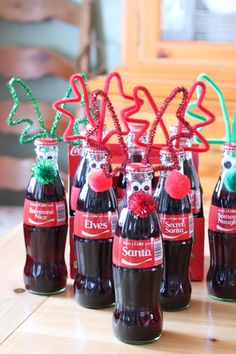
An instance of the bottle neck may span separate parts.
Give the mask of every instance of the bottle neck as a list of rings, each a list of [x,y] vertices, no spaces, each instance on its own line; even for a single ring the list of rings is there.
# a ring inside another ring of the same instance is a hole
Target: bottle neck
[[[85,149],[85,153],[86,159],[88,163],[88,172],[90,172],[92,170],[96,170],[101,169],[104,164],[106,163],[107,159],[107,154],[102,150],[96,149],[92,149],[86,146]]]
[[[224,144],[222,147],[222,167],[221,176],[223,177],[228,173],[236,170],[236,144]]]
[[[160,157],[161,165],[167,167],[173,166],[173,158],[171,154],[169,152],[165,151],[161,151],[160,153]],[[179,152],[177,152],[177,155],[179,167],[179,173],[180,171],[183,175],[184,173],[184,169],[183,164],[186,157],[186,153],[183,151]],[[165,177],[169,174],[170,171],[168,171],[164,170],[166,171],[161,171],[160,176]]]
[[[179,148],[190,147],[192,146],[192,143],[193,139],[191,138],[181,137],[178,139],[179,147]],[[170,137],[172,137],[178,134],[179,132],[179,130],[178,125],[172,125],[170,128]],[[181,131],[181,133],[188,135],[189,133],[189,132],[186,128],[182,128]],[[173,140],[173,146],[176,146],[177,142],[177,139]],[[190,151],[190,156],[192,156],[191,152]]]
[[[128,155],[131,162],[141,162],[144,157],[145,153],[145,149],[141,147],[135,146],[131,146],[133,147],[128,147]]]
[[[186,151],[185,154],[185,159],[188,161],[192,161],[193,159],[192,152],[190,151]]]
[[[36,161],[49,160],[54,164],[57,169],[58,169],[58,148],[57,144],[54,145],[50,145],[36,144],[35,153],[36,151]]]
[[[187,147],[191,147],[192,145],[192,139],[188,138],[190,139],[184,138],[180,138],[179,147],[182,148]],[[186,151],[185,154],[185,159],[189,161],[192,160],[193,156],[192,158],[192,152],[190,151]],[[173,142],[175,143],[174,146],[176,145],[176,140]]]
[[[148,194],[152,195],[152,183],[153,173],[154,172],[151,171],[147,172],[127,172],[126,176],[127,182],[127,196],[128,198],[135,192],[141,191]]]
[[[135,131],[130,131],[128,134],[126,141],[128,149],[133,147],[136,146],[137,146],[135,142],[135,138],[137,134],[140,131],[138,130],[133,130]],[[143,134],[140,139],[141,142],[147,144],[147,135],[145,134]]]

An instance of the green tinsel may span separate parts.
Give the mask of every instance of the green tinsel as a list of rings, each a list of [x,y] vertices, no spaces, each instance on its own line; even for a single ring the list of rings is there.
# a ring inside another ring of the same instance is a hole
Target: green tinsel
[[[33,164],[32,171],[32,175],[36,178],[37,182],[41,183],[41,184],[45,185],[53,183],[57,174],[57,171],[54,164],[51,160],[41,160]]]
[[[56,130],[62,115],[62,112],[56,112],[51,128],[49,132],[46,129],[42,115],[40,111],[38,103],[33,94],[30,88],[24,81],[16,77],[12,77],[9,82],[8,85],[11,95],[13,99],[13,106],[8,116],[7,121],[7,125],[11,126],[15,126],[19,125],[23,123],[26,124],[22,130],[20,134],[19,139],[20,144],[25,144],[30,143],[37,139],[42,137],[47,138],[55,138],[59,141],[62,141],[62,136],[56,136]],[[19,86],[27,96],[32,105],[35,112],[38,123],[39,123],[40,131],[30,136],[27,135],[31,133],[31,129],[34,124],[34,120],[29,117],[14,118],[20,106],[20,100],[17,93],[15,86]],[[66,92],[64,99],[69,98],[72,92],[70,85]],[[84,107],[84,95],[81,91],[81,100],[80,105]],[[80,73],[86,85],[87,87],[87,78],[84,73]],[[86,117],[81,119],[82,122],[87,121]],[[81,123],[79,119],[78,124]]]

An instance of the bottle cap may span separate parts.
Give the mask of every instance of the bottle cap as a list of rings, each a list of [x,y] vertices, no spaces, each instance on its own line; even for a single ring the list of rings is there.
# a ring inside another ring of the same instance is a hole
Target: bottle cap
[[[226,143],[222,145],[222,150],[225,151],[236,151],[236,143]]]
[[[172,134],[177,135],[179,132],[179,126],[178,124],[174,124],[170,126],[170,132],[172,136]],[[188,134],[189,132],[187,128],[185,127],[181,127],[181,133]]]
[[[56,138],[38,138],[34,141],[34,145],[37,146],[41,145],[52,146],[58,145],[58,142]]]
[[[168,146],[166,146],[164,147],[160,150],[161,155],[162,154],[171,155],[172,157],[172,150],[171,152]],[[173,149],[175,153],[175,154],[180,155],[185,153],[185,150],[183,148],[179,148],[173,147]]]

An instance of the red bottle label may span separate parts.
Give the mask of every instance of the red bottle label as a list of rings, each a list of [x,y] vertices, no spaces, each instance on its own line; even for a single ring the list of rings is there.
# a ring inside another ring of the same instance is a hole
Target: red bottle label
[[[176,241],[185,240],[191,238],[193,235],[193,219],[192,212],[188,214],[171,215],[161,214],[160,213],[159,218],[163,239],[163,240],[168,241]]]
[[[138,268],[149,268],[157,266],[163,263],[163,250],[161,237],[155,238],[151,238],[147,240],[132,240],[125,238],[120,237],[115,235],[113,243],[113,263],[118,266],[135,269]]]
[[[74,222],[74,232],[75,236],[88,239],[102,239],[113,238],[115,230],[118,218],[117,211],[98,214],[80,211],[76,210]]]
[[[236,209],[232,209],[219,207],[212,205],[211,204],[209,215],[209,229],[216,232],[219,232],[227,234],[236,234]]]
[[[43,202],[33,201],[26,198],[24,202],[24,214],[23,218],[25,224],[32,226],[47,227],[54,227],[64,225],[66,222],[66,209],[64,201],[56,202]]]
[[[190,196],[192,212],[194,214],[198,214],[200,212],[201,208],[201,193],[200,189],[196,189],[198,190],[191,190],[190,192]]]
[[[118,201],[123,200],[124,196],[125,198],[126,193],[126,189],[124,189],[117,187],[116,190],[116,196]]]
[[[71,209],[74,211],[76,210],[78,195],[79,197],[80,188],[73,186],[72,185],[71,192],[70,201],[71,205]]]

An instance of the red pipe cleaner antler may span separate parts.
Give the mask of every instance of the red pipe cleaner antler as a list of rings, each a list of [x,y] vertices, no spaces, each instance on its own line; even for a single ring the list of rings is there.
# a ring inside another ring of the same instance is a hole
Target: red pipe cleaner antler
[[[109,171],[109,167],[111,160],[111,154],[109,149],[106,145],[108,138],[103,138],[102,136],[104,125],[104,121],[105,115],[101,116],[97,102],[98,95],[102,97],[103,102],[105,102],[115,127],[110,133],[109,138],[113,135],[117,134],[119,143],[121,147],[124,158],[126,164],[128,160],[128,154],[127,147],[123,139],[122,132],[117,115],[109,98],[106,93],[101,90],[95,90],[92,94],[92,106],[95,118],[92,117],[90,110],[90,105],[88,92],[83,77],[78,74],[73,74],[70,79],[70,83],[75,97],[56,101],[53,105],[54,109],[59,111],[69,118],[69,123],[63,135],[63,140],[69,142],[79,140],[86,140],[91,147],[105,151],[107,155],[107,162],[104,167],[105,174],[111,176],[121,170],[123,171],[123,167],[117,167],[111,174]],[[85,136],[81,135],[71,135],[75,121],[75,117],[71,112],[61,106],[68,103],[76,103],[81,101],[81,95],[77,86],[78,81],[80,83],[84,97],[83,96],[86,112],[91,128]]]
[[[176,152],[172,144],[172,140],[170,140],[169,134],[166,127],[162,117],[171,101],[175,98],[178,93],[183,93],[183,98],[181,103],[176,113],[177,117],[188,130],[189,134],[193,135],[188,123],[184,121],[184,113],[187,107],[188,91],[184,88],[178,88],[172,91],[170,95],[166,99],[159,110],[151,94],[147,88],[143,86],[136,86],[133,91],[134,101],[135,99],[135,104],[129,107],[124,110],[124,118],[127,124],[132,123],[141,123],[142,127],[134,139],[135,143],[139,146],[145,147],[146,149],[144,160],[145,163],[147,163],[149,159],[149,155],[152,148],[159,150],[163,148],[163,144],[157,144],[153,147],[154,138],[158,124],[159,124],[163,132],[165,139],[167,145],[173,157],[173,166],[167,167],[159,166],[154,168],[155,171],[159,170],[168,169],[178,168],[178,160]],[[141,108],[140,99],[138,96],[139,92],[143,93],[147,99],[155,115],[155,119],[153,121],[151,129],[149,133],[148,143],[146,144],[140,139],[147,129],[150,123],[146,120],[141,120],[137,118],[131,118],[130,116],[138,112]]]
[[[119,121],[112,104],[109,98],[104,91],[100,90],[95,90],[92,95],[92,105],[95,116],[96,116],[99,120],[100,112],[97,105],[97,97],[100,96],[104,99],[102,100],[105,101],[114,125],[115,126],[114,133],[117,134],[119,144],[120,144],[122,151],[124,159],[124,163],[126,164],[127,163],[129,159],[128,154],[128,150],[123,138],[122,133],[121,127]],[[124,170],[123,166],[117,167],[116,167],[111,174],[109,171],[109,166],[111,162],[111,155],[109,152],[108,156],[107,161],[104,167],[104,172],[105,170],[106,175],[111,175],[111,176],[115,175],[118,171],[124,171]],[[105,144],[106,144],[107,140],[103,139],[100,145],[104,147],[109,150]],[[113,134],[109,136],[111,137]]]
[[[187,138],[195,134],[204,145],[203,147],[199,146],[184,147],[184,151],[190,151],[203,152],[209,150],[209,145],[205,138],[198,132],[198,128],[211,124],[215,119],[215,115],[203,106],[202,104],[206,91],[206,87],[204,83],[197,81],[192,86],[188,93],[185,88],[178,88],[172,91],[169,97],[164,102],[160,110],[159,111],[149,91],[144,86],[138,86],[134,88],[134,94],[135,104],[125,109],[124,117],[127,122],[138,122],[138,121],[146,123],[145,127],[147,127],[149,122],[129,117],[138,112],[141,106],[137,99],[137,95],[140,90],[144,92],[151,106],[156,117],[152,125],[149,137],[149,145],[146,152],[146,156],[147,158],[150,152],[150,147],[159,150],[163,145],[156,144],[154,147],[153,142],[158,124],[160,125],[165,137],[166,142],[169,142],[169,148],[172,144],[173,140],[177,140],[176,146],[179,147],[180,138]],[[179,121],[179,129],[176,135],[170,138],[163,120],[163,115],[171,101],[174,99],[177,93],[182,91],[184,96],[184,97],[176,113],[177,118]],[[197,101],[197,107],[210,118],[207,120],[191,126],[185,119],[185,113],[190,100],[198,85],[202,88],[201,93]],[[145,144],[139,139],[145,131],[144,127],[141,132],[135,137],[135,143],[140,146],[145,147]],[[182,133],[182,129],[183,125],[187,129],[188,133]],[[150,138],[152,134],[153,138]]]
[[[127,125],[130,123],[135,123],[139,124],[143,127],[142,128],[135,138],[135,142],[140,146],[144,147],[148,146],[140,140],[140,139],[147,130],[150,124],[151,123],[147,120],[139,119],[135,118],[131,118],[131,116],[138,112],[140,109],[143,102],[138,95],[139,91],[143,92],[147,99],[155,115],[155,117],[158,113],[158,108],[152,96],[147,88],[143,86],[136,86],[133,90],[133,95],[135,103],[134,105],[130,106],[123,110],[123,119],[126,123]],[[160,123],[161,127],[165,136],[166,140],[169,138],[168,132],[161,118]],[[157,148],[159,147],[154,147]]]
[[[178,134],[182,137],[193,137],[193,130],[189,124],[189,123],[184,120],[184,115],[188,102],[188,92],[186,88],[182,87],[178,87],[174,89],[164,101],[160,109],[156,115],[149,134],[149,138],[144,160],[148,162],[150,152],[153,147],[154,139],[156,131],[158,124],[164,124],[162,117],[169,105],[180,92],[183,95],[182,100],[176,112],[176,116],[177,118],[189,132],[184,134]],[[172,141],[177,137],[170,138],[168,133],[168,139],[166,134],[165,136],[167,145],[172,155],[173,159],[173,164],[170,168],[166,167],[164,169],[175,169],[179,167],[178,163],[178,159],[175,148],[173,146]],[[153,169],[156,171],[164,170],[163,169],[163,166],[158,166]],[[164,147],[157,145],[157,149]]]
[[[114,78],[116,79],[120,96],[124,98],[125,100],[134,101],[134,97],[125,93],[124,90],[121,75],[117,72],[110,72],[112,73],[108,74],[105,80],[105,83],[103,91],[107,96],[109,93],[110,85],[112,81]],[[126,108],[120,110],[120,115],[124,124],[124,128],[123,132],[121,129],[121,134],[123,135],[127,135],[129,131],[129,127],[126,123],[126,121],[122,118],[126,109]],[[101,99],[101,105],[100,114],[103,120],[105,119],[106,111],[106,107],[107,103],[105,99]],[[103,139],[104,143],[106,143],[110,138],[110,137],[117,133],[116,132],[113,128]],[[143,104],[143,100],[139,99],[139,104],[141,105]]]
[[[87,88],[83,77],[79,74],[75,74],[70,77],[70,83],[72,90],[75,95],[75,97],[68,98],[55,101],[52,106],[55,110],[60,112],[69,118],[69,123],[63,135],[64,141],[70,142],[78,140],[87,140],[88,143],[92,143],[96,144],[98,142],[89,137],[94,133],[97,135],[97,130],[100,122],[92,117],[90,110],[89,97]],[[62,106],[71,103],[78,103],[81,101],[82,97],[79,90],[77,86],[77,81],[81,86],[82,91],[84,97],[83,97],[86,114],[89,122],[92,128],[89,130],[88,134],[90,136],[77,135],[70,135],[73,130],[74,125],[75,121],[75,115]]]

